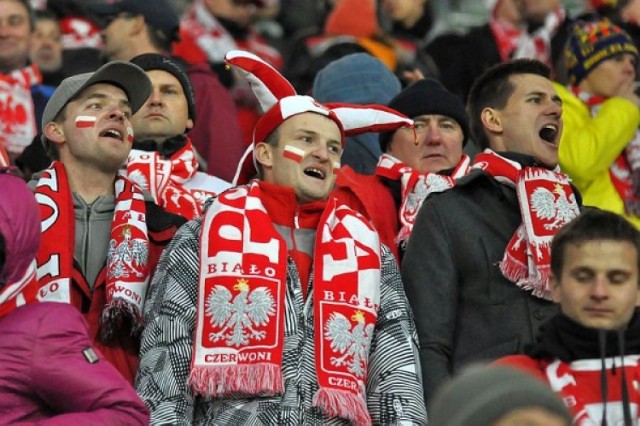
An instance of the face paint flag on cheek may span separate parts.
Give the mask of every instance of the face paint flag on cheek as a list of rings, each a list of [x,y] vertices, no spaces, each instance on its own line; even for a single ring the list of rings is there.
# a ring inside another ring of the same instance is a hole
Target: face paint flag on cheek
[[[338,162],[333,162],[333,172],[334,174],[338,172],[337,171],[341,166],[342,165]]]
[[[134,132],[132,128],[131,127],[127,127],[127,140],[129,143],[133,143],[134,137]]]
[[[305,151],[301,149],[289,145],[285,145],[284,150],[283,156],[286,158],[290,159],[298,163],[301,163],[305,153]]]
[[[92,116],[77,116],[75,122],[77,128],[90,128],[95,126],[97,119],[96,117]]]

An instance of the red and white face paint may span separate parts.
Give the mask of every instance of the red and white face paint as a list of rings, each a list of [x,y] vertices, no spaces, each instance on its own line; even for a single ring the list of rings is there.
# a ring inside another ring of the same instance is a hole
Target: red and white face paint
[[[342,166],[341,165],[339,162],[333,162],[333,173],[336,174],[338,169]]]
[[[134,137],[134,132],[132,128],[133,127],[127,127],[127,140],[129,143],[133,143]]]
[[[284,151],[283,155],[284,157],[292,160],[298,163],[301,163],[305,154],[305,150],[289,145],[285,145],[284,147]]]
[[[97,117],[92,116],[88,116],[80,115],[76,117],[75,122],[77,128],[90,128],[95,126],[97,119]]]

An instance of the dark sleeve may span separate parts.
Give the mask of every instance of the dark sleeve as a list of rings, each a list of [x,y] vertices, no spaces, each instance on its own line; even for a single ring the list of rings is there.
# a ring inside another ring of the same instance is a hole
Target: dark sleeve
[[[133,388],[115,368],[93,349],[84,320],[79,312],[72,305],[53,303],[42,304],[47,311],[41,320],[35,338],[33,363],[31,378],[35,393],[59,415],[37,422],[42,425],[97,424],[147,425],[149,420],[148,410]],[[95,362],[88,361],[94,353],[97,357]]]
[[[425,397],[427,404],[439,385],[450,376],[457,308],[458,274],[456,267],[455,251],[451,244],[451,233],[456,230],[445,222],[447,215],[442,206],[433,202],[440,198],[436,196],[424,204],[418,215],[402,264],[402,276],[407,296],[414,314],[420,347],[420,357]]]

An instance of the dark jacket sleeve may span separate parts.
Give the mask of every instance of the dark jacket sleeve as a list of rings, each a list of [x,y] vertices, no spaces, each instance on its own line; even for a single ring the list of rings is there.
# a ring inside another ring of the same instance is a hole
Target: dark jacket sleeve
[[[457,312],[457,303],[458,279],[454,251],[448,244],[451,240],[448,229],[443,223],[437,203],[430,203],[429,208],[422,208],[418,215],[402,264],[402,276],[406,293],[414,314],[420,349],[420,359],[425,397],[427,404],[440,384],[451,375],[451,358],[454,342],[454,335]]]
[[[149,420],[148,410],[133,388],[112,365],[105,361],[101,354],[96,352],[98,358],[97,362],[90,362],[82,351],[91,355],[92,347],[84,321],[80,313],[71,305],[51,303],[46,315],[42,317],[34,339],[33,360],[31,375],[34,390],[45,403],[61,414],[39,422],[43,425],[95,424],[125,425],[147,425]]]

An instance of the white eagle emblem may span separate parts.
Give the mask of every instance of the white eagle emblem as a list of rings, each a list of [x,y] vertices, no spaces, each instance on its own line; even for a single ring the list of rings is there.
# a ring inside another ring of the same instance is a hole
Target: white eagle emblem
[[[576,213],[576,204],[575,195],[571,193],[568,198],[565,192],[560,184],[556,184],[553,192],[543,187],[539,187],[535,189],[531,197],[531,205],[532,209],[536,214],[538,218],[545,219],[556,219],[551,223],[545,224],[544,228],[548,230],[558,228],[575,217]],[[557,199],[554,194],[558,195]]]
[[[128,174],[128,179],[135,183],[137,185],[141,188],[149,190],[149,184],[147,179],[145,175],[139,170],[133,170],[132,172]]]
[[[247,280],[239,278],[233,289],[240,292],[232,299],[232,293],[226,288],[217,284],[206,299],[205,315],[210,316],[211,326],[222,328],[217,332],[209,334],[209,338],[213,343],[224,338],[229,346],[244,346],[249,344],[249,339],[262,340],[266,335],[265,331],[256,330],[254,326],[264,326],[268,324],[271,316],[275,316],[275,301],[269,289],[265,287],[259,287],[250,292]]]
[[[412,216],[416,214],[422,203],[427,197],[429,195],[434,192],[442,192],[448,189],[451,185],[447,179],[435,173],[428,173],[426,176],[418,180],[413,191],[408,194],[406,202],[406,210],[408,214]]]
[[[331,357],[331,364],[337,367],[348,365],[348,371],[359,377],[364,377],[368,356],[368,350],[370,339],[374,331],[374,324],[365,325],[364,313],[358,309],[350,319],[357,323],[352,328],[352,323],[343,315],[336,312],[332,313],[330,318],[325,325],[325,338],[331,342],[331,349],[343,355],[339,357]]]
[[[133,273],[140,278],[145,275],[138,269],[143,269],[146,265],[148,261],[148,242],[140,238],[131,238],[131,226],[125,226],[122,231],[123,241],[117,244],[115,240],[111,238],[108,254],[109,263],[108,276],[118,279],[122,277],[127,278]]]

